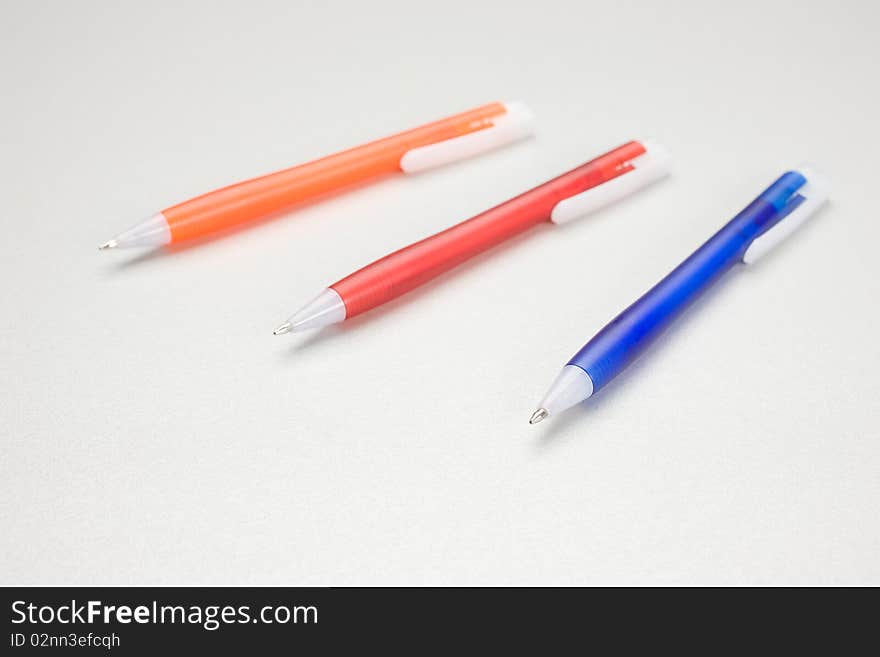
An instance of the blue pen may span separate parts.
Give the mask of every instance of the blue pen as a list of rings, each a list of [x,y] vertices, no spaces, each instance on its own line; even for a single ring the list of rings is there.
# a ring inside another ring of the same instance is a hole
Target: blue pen
[[[737,263],[752,263],[789,235],[827,200],[827,186],[817,174],[808,168],[800,167],[781,176],[735,217],[656,285],[609,323],[566,364],[529,421],[533,424],[591,397],[627,367],[701,294]]]

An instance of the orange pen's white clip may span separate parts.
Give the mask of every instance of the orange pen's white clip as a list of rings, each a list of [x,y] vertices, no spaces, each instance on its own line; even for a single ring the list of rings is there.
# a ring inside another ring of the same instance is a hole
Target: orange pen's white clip
[[[491,120],[491,126],[477,131],[407,151],[400,160],[400,169],[406,173],[414,173],[478,155],[525,138],[532,135],[534,131],[534,114],[521,102],[504,103],[505,113]]]

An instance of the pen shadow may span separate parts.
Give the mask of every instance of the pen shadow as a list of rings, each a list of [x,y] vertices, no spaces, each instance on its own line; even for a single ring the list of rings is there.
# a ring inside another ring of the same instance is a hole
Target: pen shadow
[[[659,359],[665,342],[681,339],[677,336],[684,331],[703,306],[709,304],[725,288],[733,284],[732,280],[736,276],[723,276],[712,287],[705,292],[678,318],[657,339],[645,352],[594,396],[578,404],[555,418],[549,418],[539,425],[548,424],[536,441],[535,450],[543,451],[555,445],[564,443],[563,436],[570,438],[580,434],[571,434],[571,428],[632,393],[627,384],[630,379],[638,377],[643,370],[653,366],[655,360]]]
[[[289,353],[293,355],[316,346],[338,341],[352,332],[359,330],[362,325],[375,323],[378,327],[403,304],[418,303],[425,296],[429,296],[436,286],[443,285],[445,280],[454,277],[465,277],[471,274],[472,270],[479,268],[486,260],[500,254],[517,249],[522,243],[536,232],[551,228],[547,221],[525,230],[521,233],[475,256],[420,286],[388,302],[344,322],[321,329],[312,335],[305,336],[290,348]]]

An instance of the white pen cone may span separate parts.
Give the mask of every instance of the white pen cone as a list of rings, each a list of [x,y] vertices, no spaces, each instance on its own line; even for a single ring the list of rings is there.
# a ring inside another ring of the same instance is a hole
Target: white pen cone
[[[590,397],[593,392],[593,383],[588,374],[582,369],[574,365],[566,365],[553,383],[540,404],[540,408],[545,409],[548,415],[553,415],[569,408]]]
[[[346,310],[343,300],[336,291],[331,288],[327,288],[292,316],[280,327],[274,332],[278,334],[319,328],[343,321],[346,317]]]
[[[171,243],[171,232],[165,216],[160,212],[140,222],[101,245],[101,249],[136,247],[159,246]]]

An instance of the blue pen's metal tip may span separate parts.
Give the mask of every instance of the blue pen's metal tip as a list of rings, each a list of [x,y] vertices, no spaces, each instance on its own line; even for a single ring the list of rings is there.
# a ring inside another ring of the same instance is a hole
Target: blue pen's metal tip
[[[543,408],[538,408],[532,415],[528,423],[531,425],[537,424],[549,416],[549,412]]]

